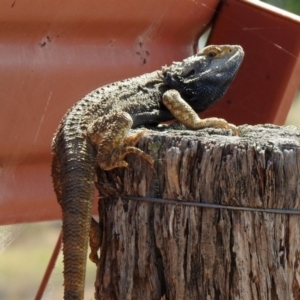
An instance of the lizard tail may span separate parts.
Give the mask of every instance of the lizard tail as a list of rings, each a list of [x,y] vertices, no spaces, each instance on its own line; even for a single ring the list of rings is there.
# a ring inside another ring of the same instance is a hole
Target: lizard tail
[[[81,139],[63,142],[65,145],[58,145],[52,164],[52,175],[56,194],[59,202],[62,208],[63,232],[64,279],[64,300],[80,300],[84,298],[84,291],[86,267],[87,251],[91,217],[91,211],[93,199],[94,187],[95,166],[94,161],[94,151],[90,143]]]

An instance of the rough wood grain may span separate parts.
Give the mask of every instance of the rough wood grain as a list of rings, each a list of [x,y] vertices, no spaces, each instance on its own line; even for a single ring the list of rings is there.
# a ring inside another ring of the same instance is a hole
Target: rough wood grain
[[[300,299],[300,215],[293,215],[192,207],[177,205],[153,203],[121,199],[121,195],[144,196],[198,202],[216,203],[224,205],[286,209],[299,209],[300,191],[300,129],[296,127],[280,127],[272,125],[263,126],[241,126],[241,137],[225,135],[220,130],[182,131],[154,132],[144,136],[138,146],[155,159],[154,170],[145,162],[133,155],[128,155],[129,169],[120,169],[109,172],[98,171],[99,183],[98,188],[102,196],[107,195],[111,197],[99,200],[100,225],[102,241],[101,246],[101,257],[97,272],[96,287],[96,299],[268,299]]]

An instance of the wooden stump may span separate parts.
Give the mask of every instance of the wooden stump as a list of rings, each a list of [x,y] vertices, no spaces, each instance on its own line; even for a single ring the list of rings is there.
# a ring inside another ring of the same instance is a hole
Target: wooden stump
[[[300,215],[212,208],[204,208],[191,206],[123,199],[123,196],[135,196],[160,198],[194,202],[203,202],[240,207],[271,208],[290,210],[299,210],[300,190],[300,129],[294,126],[284,127],[267,125],[263,126],[240,126],[241,137],[229,136],[227,132],[211,129],[196,131],[170,130],[166,132],[153,131],[142,138],[138,146],[156,160],[153,170],[145,161],[134,155],[128,155],[129,168],[98,173],[100,183],[98,187],[101,196],[108,196],[99,200],[99,206],[101,237],[101,257],[97,272],[96,285],[96,299],[103,299],[291,299],[300,299]]]

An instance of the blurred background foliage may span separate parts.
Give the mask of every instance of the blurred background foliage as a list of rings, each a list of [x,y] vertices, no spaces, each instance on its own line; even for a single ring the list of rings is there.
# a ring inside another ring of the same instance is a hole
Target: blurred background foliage
[[[298,0],[263,0],[261,1],[275,6],[290,12],[300,15],[300,1]]]

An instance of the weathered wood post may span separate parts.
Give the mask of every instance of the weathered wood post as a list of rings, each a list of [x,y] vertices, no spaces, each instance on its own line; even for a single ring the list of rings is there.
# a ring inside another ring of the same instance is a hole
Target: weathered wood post
[[[142,138],[138,146],[155,159],[154,170],[144,161],[133,155],[127,156],[130,168],[98,173],[103,183],[99,188],[101,195],[109,198],[101,198],[99,202],[101,237],[101,257],[96,278],[96,299],[103,299],[252,299],[300,299],[300,216],[297,211],[290,214],[291,210],[300,210],[300,127],[260,126],[240,126],[241,137],[229,136],[220,130],[182,131],[154,132]],[[234,207],[238,209],[201,207],[167,203],[155,203],[148,201],[128,200],[128,196],[150,197],[197,203],[201,202]],[[244,211],[243,207],[260,209],[264,211]]]

